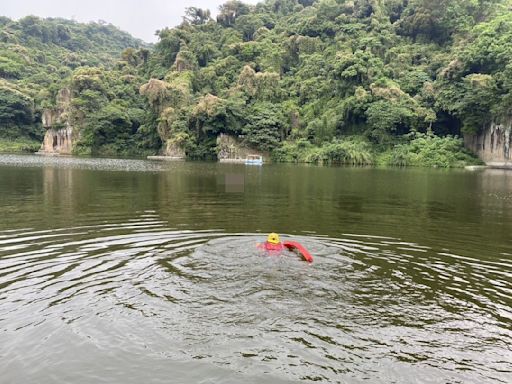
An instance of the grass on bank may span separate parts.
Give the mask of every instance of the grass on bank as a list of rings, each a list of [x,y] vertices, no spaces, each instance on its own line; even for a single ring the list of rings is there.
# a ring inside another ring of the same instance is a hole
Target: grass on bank
[[[8,139],[0,138],[0,153],[28,153],[37,152],[41,147],[41,142],[33,140],[27,139],[21,139],[21,138],[13,140]]]
[[[347,137],[343,139],[336,139],[321,146],[316,146],[304,139],[293,142],[287,142],[273,152],[273,160],[277,162],[291,162],[321,164],[332,164],[366,166],[370,165],[383,166],[405,166],[443,168],[461,168],[468,165],[476,165],[483,164],[480,160],[466,150],[461,139],[451,136],[441,137],[430,134],[414,133],[403,142],[393,144],[383,148],[370,143],[362,137]]]

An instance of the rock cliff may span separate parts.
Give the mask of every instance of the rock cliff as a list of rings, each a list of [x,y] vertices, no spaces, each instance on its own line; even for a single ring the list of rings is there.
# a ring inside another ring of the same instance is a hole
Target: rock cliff
[[[185,151],[179,144],[172,140],[167,140],[164,151],[163,152],[163,156],[171,157],[176,158],[181,158],[185,159],[186,155]]]
[[[511,151],[512,143],[512,119],[501,124],[493,123],[477,135],[465,135],[464,138],[465,146],[479,156],[479,158],[489,165],[493,166],[512,167]]]
[[[233,136],[228,135],[224,134],[220,134],[217,138],[217,156],[220,161],[241,160],[245,159],[249,155],[261,155],[267,162],[269,159],[269,154],[250,148],[242,143],[240,140]]]
[[[60,90],[56,98],[56,107],[44,110],[42,116],[42,123],[46,131],[40,151],[40,153],[47,154],[71,154],[73,149],[73,145],[77,138],[75,136],[73,127],[69,120],[69,115],[71,99],[71,93],[69,89],[65,88]]]

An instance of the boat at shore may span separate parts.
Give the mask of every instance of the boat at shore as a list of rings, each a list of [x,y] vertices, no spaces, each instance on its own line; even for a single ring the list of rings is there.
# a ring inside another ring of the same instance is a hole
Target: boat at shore
[[[260,155],[248,155],[246,159],[245,160],[245,164],[248,165],[263,165],[263,157]]]

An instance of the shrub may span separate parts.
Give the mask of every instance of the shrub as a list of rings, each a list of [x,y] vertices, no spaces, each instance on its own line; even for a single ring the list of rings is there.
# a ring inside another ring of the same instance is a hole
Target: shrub
[[[384,165],[397,166],[437,167],[444,168],[462,167],[472,164],[480,164],[481,162],[468,152],[464,148],[462,140],[456,137],[451,136],[441,137],[430,134],[415,133],[410,142],[396,145],[381,157],[380,163]]]
[[[375,163],[371,144],[359,138],[347,137],[349,138],[334,140],[319,147],[313,145],[304,139],[293,143],[288,142],[283,145],[272,153],[273,160],[279,162],[299,162],[329,164],[366,165],[371,165]]]

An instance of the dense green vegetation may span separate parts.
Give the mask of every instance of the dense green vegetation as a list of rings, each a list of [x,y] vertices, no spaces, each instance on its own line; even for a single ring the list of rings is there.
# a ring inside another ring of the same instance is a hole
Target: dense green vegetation
[[[16,127],[24,127],[37,119],[41,109],[54,103],[56,91],[63,86],[69,87],[73,95],[70,117],[73,126],[81,132],[76,151],[80,153],[142,154],[162,148],[165,152],[180,147],[192,158],[216,157],[216,136],[221,133],[233,134],[255,148],[270,152],[275,160],[364,164],[459,166],[474,160],[464,152],[459,136],[463,133],[475,133],[491,122],[501,122],[510,118],[512,102],[512,8],[510,0],[267,0],[254,6],[231,0],[222,5],[215,21],[205,9],[189,8],[180,27],[159,30],[160,41],[149,51],[110,26],[76,24],[59,20],[24,19],[17,22],[0,20],[0,48],[5,55],[0,56],[0,74],[5,80],[0,86],[0,119]],[[111,28],[95,44],[81,47],[80,62],[75,54],[76,44],[59,37],[59,22],[77,35],[80,28]],[[53,25],[52,33],[24,26],[35,20],[42,25]],[[115,65],[103,53],[113,54],[129,45],[135,46],[124,50]],[[8,128],[17,135],[32,131],[25,130]],[[26,54],[35,65],[24,65]],[[44,52],[49,45],[56,50]],[[45,61],[37,57],[45,52]]]
[[[41,110],[55,105],[57,92],[71,83],[84,71],[83,67],[89,66],[113,75],[110,71],[117,62],[122,51],[129,47],[142,47],[143,43],[111,25],[100,23],[82,24],[62,19],[41,19],[33,16],[29,16],[16,21],[0,16],[0,143],[0,150],[24,149],[29,150],[40,146],[44,131],[41,125]],[[81,90],[75,89],[77,97]],[[138,92],[134,92],[138,101]]]
[[[440,137],[433,134],[423,134],[416,131],[402,137],[393,144],[380,148],[361,136],[345,137],[341,139],[335,139],[318,146],[311,144],[308,140],[302,139],[292,142],[286,142],[272,153],[274,160],[280,162],[297,162],[321,164],[373,165],[390,166],[420,166],[445,168],[456,167],[480,163],[474,157],[463,148],[462,140],[449,136]]]
[[[0,138],[0,153],[5,152],[35,152],[39,150],[42,144],[38,141],[31,139],[23,138],[12,139],[4,138]]]

